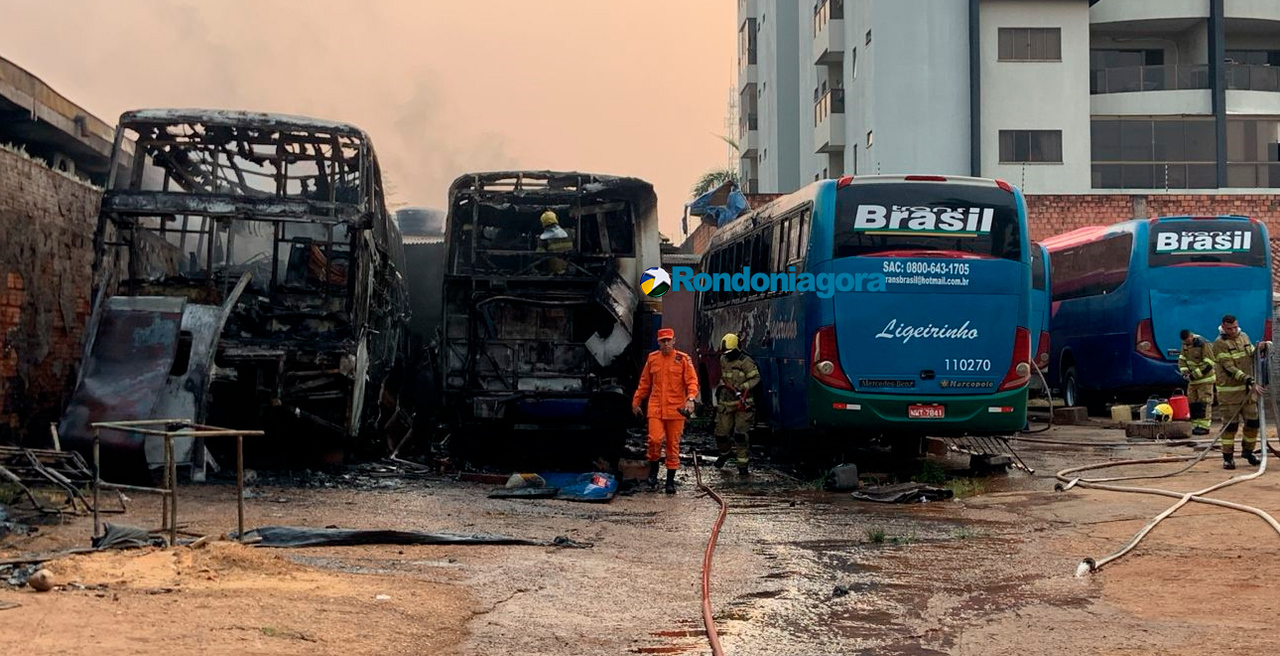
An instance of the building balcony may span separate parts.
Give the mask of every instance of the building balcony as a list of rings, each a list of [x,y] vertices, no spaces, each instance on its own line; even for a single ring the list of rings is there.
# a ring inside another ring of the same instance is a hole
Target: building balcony
[[[1280,21],[1280,4],[1272,0],[1224,0],[1224,13],[1227,18],[1268,21]]]
[[[1164,65],[1160,66],[1133,66],[1091,70],[1090,93],[1094,95],[1100,94],[1184,90],[1202,90],[1210,88],[1211,73],[1207,65]]]
[[[739,79],[738,84],[740,92],[744,92],[755,87],[759,80],[758,66],[753,63],[746,64],[740,63],[738,71]]]
[[[1227,90],[1273,92],[1280,92],[1280,67],[1276,66],[1256,65],[1226,65],[1226,86]]]
[[[758,129],[757,117],[754,113],[739,119],[739,133],[738,138],[740,151],[743,157],[750,157],[756,155],[759,147],[759,143],[760,139]]]
[[[843,61],[843,54],[845,47],[843,12],[843,0],[822,0],[815,13],[813,23],[813,36],[812,52],[813,60],[816,65],[837,64]]]
[[[814,145],[816,153],[829,153],[842,151],[845,146],[845,93],[843,88],[829,89],[814,105]]]
[[[1154,23],[1205,19],[1209,18],[1209,3],[1204,0],[1122,0],[1114,1],[1096,3],[1089,8],[1090,23],[1094,25],[1129,23],[1136,27],[1150,26]]]

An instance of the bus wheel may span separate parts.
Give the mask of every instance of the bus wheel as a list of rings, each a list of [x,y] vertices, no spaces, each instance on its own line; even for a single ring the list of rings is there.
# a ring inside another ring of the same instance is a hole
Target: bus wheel
[[[1063,392],[1063,401],[1067,407],[1072,407],[1082,405],[1081,401],[1077,373],[1074,365],[1068,365],[1064,373]]]

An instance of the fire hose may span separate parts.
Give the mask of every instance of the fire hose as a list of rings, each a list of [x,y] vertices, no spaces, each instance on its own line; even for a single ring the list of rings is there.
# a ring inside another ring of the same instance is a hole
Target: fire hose
[[[1266,419],[1268,410],[1276,410],[1275,398],[1270,395],[1260,395],[1257,401],[1262,455],[1258,470],[1250,474],[1240,475],[1194,492],[1183,493],[1156,488],[1120,486],[1106,484],[1113,481],[1171,477],[1186,472],[1200,462],[1212,450],[1220,437],[1243,412],[1245,405],[1240,405],[1230,419],[1226,420],[1216,436],[1202,452],[1195,456],[1188,456],[1118,461],[1065,469],[1055,475],[1062,482],[1055,486],[1060,492],[1076,486],[1113,491],[1160,495],[1179,499],[1176,503],[1152,519],[1119,551],[1100,559],[1084,558],[1076,569],[1076,577],[1095,571],[1127,554],[1162,521],[1191,501],[1242,511],[1258,516],[1280,534],[1280,522],[1264,511],[1254,507],[1202,496],[1220,489],[1262,476],[1266,471],[1269,448]],[[1117,477],[1098,479],[1069,478],[1068,474],[1094,469],[1129,465],[1185,461],[1193,461],[1176,472],[1154,475]],[[1261,358],[1255,362],[1254,379],[1260,380]],[[1264,405],[1263,396],[1268,397],[1269,404]]]
[[[723,656],[723,651],[720,644],[712,613],[709,592],[710,577],[712,556],[719,532],[727,513],[727,505],[721,497],[713,490],[702,482],[699,463],[701,456],[695,449],[694,454],[694,466],[697,486],[716,501],[720,508],[719,514],[711,532],[707,546],[704,553],[701,576],[701,589],[703,620],[709,642],[714,656]]]

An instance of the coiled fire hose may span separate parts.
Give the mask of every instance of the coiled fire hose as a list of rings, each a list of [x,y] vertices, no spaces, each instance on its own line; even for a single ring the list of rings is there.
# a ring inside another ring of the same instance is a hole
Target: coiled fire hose
[[[1258,478],[1266,472],[1269,438],[1266,420],[1269,410],[1276,410],[1275,398],[1266,393],[1257,400],[1262,454],[1258,470],[1250,474],[1235,476],[1225,481],[1194,492],[1183,493],[1163,489],[1109,485],[1104,482],[1112,481],[1170,477],[1183,473],[1196,465],[1212,450],[1228,426],[1240,416],[1244,409],[1242,404],[1230,419],[1226,420],[1216,436],[1199,455],[1135,460],[1118,461],[1065,469],[1055,475],[1062,482],[1055,486],[1060,491],[1076,486],[1113,491],[1160,495],[1177,498],[1178,502],[1155,517],[1146,525],[1119,551],[1100,559],[1085,557],[1076,569],[1076,577],[1096,571],[1128,553],[1163,520],[1191,501],[1229,508],[1256,515],[1265,521],[1280,535],[1280,524],[1269,514],[1255,507],[1201,496],[1241,482]],[[1194,460],[1189,465],[1175,472],[1155,475],[1118,477],[1099,479],[1068,478],[1068,474],[1087,470],[1128,465],[1183,461]],[[1261,381],[1261,357],[1255,361],[1254,380]],[[1264,396],[1268,402],[1264,405]]]
[[[697,486],[716,501],[719,505],[720,509],[719,515],[712,529],[708,543],[704,553],[701,576],[701,589],[703,620],[709,642],[714,656],[723,656],[723,651],[720,644],[712,613],[709,592],[709,588],[712,556],[719,532],[727,513],[727,505],[721,497],[713,490],[702,482],[699,464],[701,456],[695,449],[694,454],[694,464]]]

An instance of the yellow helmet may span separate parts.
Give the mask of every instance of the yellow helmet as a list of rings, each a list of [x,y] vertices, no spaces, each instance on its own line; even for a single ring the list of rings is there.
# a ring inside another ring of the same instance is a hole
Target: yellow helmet
[[[722,348],[729,350],[734,350],[738,348],[739,344],[739,339],[737,335],[732,333],[726,333],[722,339]]]
[[[1158,421],[1168,421],[1172,419],[1173,413],[1171,405],[1167,403],[1159,403],[1154,409]]]
[[[558,220],[557,216],[553,211],[547,210],[541,216],[541,223],[544,228],[549,226],[558,224]]]

